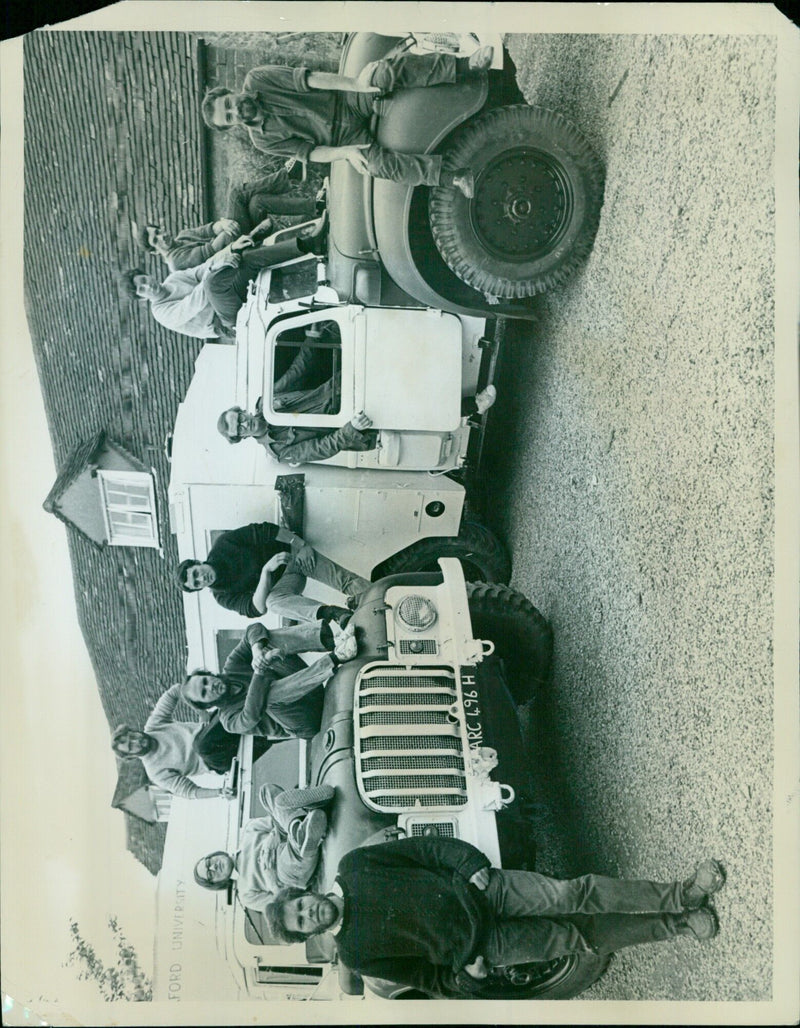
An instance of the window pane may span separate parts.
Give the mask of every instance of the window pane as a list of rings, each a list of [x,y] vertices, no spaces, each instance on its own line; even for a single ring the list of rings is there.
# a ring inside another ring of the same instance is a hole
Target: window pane
[[[332,319],[285,330],[276,337],[272,407],[274,411],[333,415],[341,410],[341,337],[338,323]]]

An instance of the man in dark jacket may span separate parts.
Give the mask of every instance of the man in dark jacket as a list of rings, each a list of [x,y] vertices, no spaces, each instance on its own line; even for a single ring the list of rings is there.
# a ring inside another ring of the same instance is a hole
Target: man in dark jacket
[[[709,897],[725,884],[721,866],[714,860],[703,861],[691,878],[666,884],[589,875],[563,882],[532,872],[494,869],[481,851],[461,840],[429,835],[355,849],[341,859],[333,892],[325,896],[294,889],[283,889],[266,911],[273,934],[287,944],[330,930],[335,936],[340,960],[353,971],[410,986],[434,996],[455,998],[478,994],[491,968],[553,959],[573,952],[609,953],[626,946],[684,935],[701,940],[711,939],[718,931],[716,914],[706,905]]]
[[[321,163],[345,160],[361,174],[413,185],[453,187],[470,197],[474,194],[474,179],[470,169],[443,170],[441,154],[413,154],[386,149],[375,141],[371,126],[374,96],[399,89],[450,84],[469,76],[481,74],[492,65],[493,47],[482,47],[469,58],[459,59],[444,54],[404,55],[367,64],[356,78],[300,67],[264,66],[250,70],[238,95],[221,85],[206,92],[200,110],[207,126],[222,132],[238,125],[246,129],[254,147],[264,153]]]
[[[223,533],[214,544],[204,562],[187,558],[177,568],[178,583],[184,591],[193,592],[209,586],[219,605],[250,618],[260,617],[269,608],[275,613],[295,620],[314,621],[327,616],[345,617],[346,608],[332,608],[302,594],[308,576],[355,598],[370,586],[368,581],[319,553],[295,533],[269,522],[254,523]]]

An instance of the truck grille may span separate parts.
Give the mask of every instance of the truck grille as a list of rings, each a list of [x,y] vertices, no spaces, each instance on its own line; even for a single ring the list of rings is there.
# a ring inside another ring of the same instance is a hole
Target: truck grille
[[[435,639],[409,639],[401,638],[399,641],[399,651],[401,655],[415,655],[419,654],[426,655],[433,655],[437,653],[437,643]]]
[[[383,666],[364,672],[358,682],[356,699],[357,775],[360,789],[365,802],[374,809],[395,813],[405,810],[461,807],[467,802],[466,783],[467,766],[457,705],[458,693],[454,674],[450,670],[437,668],[422,674],[410,673],[407,668]]]

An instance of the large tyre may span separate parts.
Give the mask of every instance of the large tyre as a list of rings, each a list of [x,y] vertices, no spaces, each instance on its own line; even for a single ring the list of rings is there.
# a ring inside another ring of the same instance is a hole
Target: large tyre
[[[553,646],[553,634],[549,623],[524,595],[504,585],[476,583],[468,583],[467,587],[473,634],[475,638],[490,640],[495,644],[495,651],[503,659],[506,669],[506,684],[515,702],[523,703],[532,698],[549,679],[551,670]]]
[[[603,198],[604,176],[602,165],[579,130],[560,115],[543,108],[517,105],[490,110],[459,130],[444,158],[445,169],[470,168],[475,175],[475,196],[470,201],[458,189],[438,187],[430,192],[429,213],[433,238],[443,258],[453,272],[467,284],[489,296],[505,298],[529,297],[558,285],[573,272],[590,251],[597,230]]]
[[[611,957],[601,957],[591,953],[581,953],[563,957],[549,962],[517,965],[492,974],[484,982],[484,986],[479,993],[465,993],[463,998],[493,1000],[534,999],[568,999],[580,994],[603,975],[609,964]],[[363,979],[372,992],[386,999],[429,999],[426,993],[382,979],[368,977]]]
[[[373,581],[397,573],[439,571],[438,557],[456,557],[460,559],[467,581],[494,582],[508,582],[511,572],[510,559],[503,545],[488,528],[476,521],[463,520],[458,537],[433,537],[422,539],[389,558],[376,567],[372,575]]]

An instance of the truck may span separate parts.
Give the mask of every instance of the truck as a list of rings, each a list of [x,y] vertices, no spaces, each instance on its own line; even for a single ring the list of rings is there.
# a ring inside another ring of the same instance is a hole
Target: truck
[[[327,556],[372,581],[353,614],[359,656],[338,668],[327,684],[320,732],[309,742],[280,743],[254,762],[252,739],[244,738],[229,776],[237,798],[230,806],[224,847],[233,852],[246,821],[264,814],[259,789],[276,776],[276,760],[291,784],[331,784],[336,794],[313,888],[329,889],[341,857],[353,848],[405,836],[435,834],[464,839],[479,847],[495,866],[531,868],[536,850],[530,827],[530,758],[521,736],[517,705],[528,701],[548,679],[552,648],[550,625],[525,597],[507,586],[511,568],[505,549],[479,518],[475,494],[485,427],[462,414],[461,403],[492,382],[506,317],[532,317],[536,294],[563,281],[589,253],[602,206],[602,168],[581,134],[557,115],[525,106],[500,43],[493,71],[470,82],[396,94],[376,110],[376,138],[384,145],[413,152],[443,152],[446,165],[476,167],[476,196],[464,204],[452,195],[359,176],[345,161],[332,164],[327,197],[331,228],[326,259],[302,256],[259,274],[237,319],[235,346],[205,345],[168,442],[170,519],[180,558],[205,559],[219,532],[266,519],[289,527]],[[283,988],[307,999],[369,993],[388,999],[424,998],[399,984],[360,977],[337,961],[333,939],[325,934],[287,948],[276,945],[264,916],[243,906],[233,888],[217,895],[217,942],[245,996],[268,998]],[[232,446],[216,431],[217,416],[233,405],[252,411],[258,404],[271,424],[326,430],[340,428],[360,410],[371,417],[378,445],[289,469],[251,439]],[[495,969],[484,985],[483,998],[556,998],[576,995],[603,973],[608,961],[584,953],[541,964]],[[220,670],[247,623],[203,591],[184,595],[188,666]],[[285,409],[280,399],[282,378],[302,355],[319,383],[334,380],[336,405],[317,415]],[[357,32],[345,42],[340,71],[355,76],[367,62],[425,41]],[[306,587],[323,603],[336,600],[317,583]],[[457,260],[446,239],[471,258]]]

